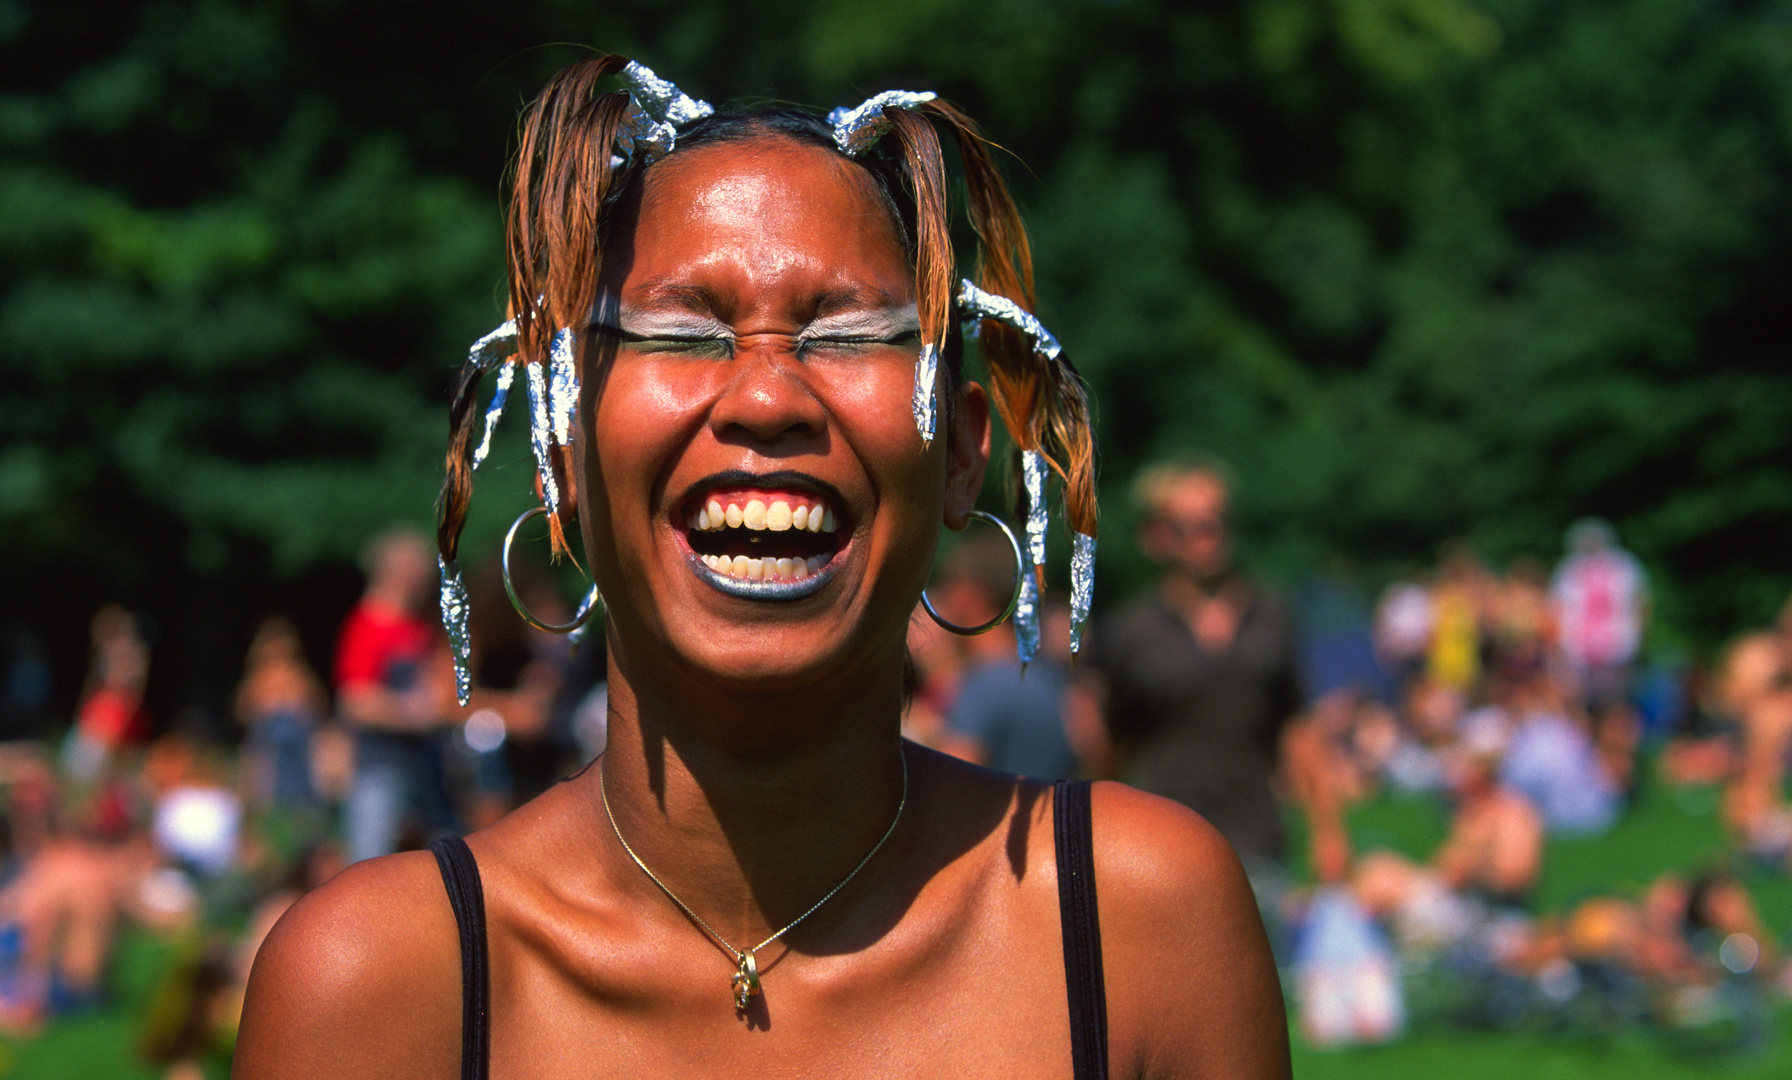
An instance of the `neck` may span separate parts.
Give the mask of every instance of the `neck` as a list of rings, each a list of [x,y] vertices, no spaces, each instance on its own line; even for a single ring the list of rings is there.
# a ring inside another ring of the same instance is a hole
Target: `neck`
[[[1161,579],[1160,586],[1163,593],[1174,606],[1185,609],[1195,606],[1219,596],[1237,579],[1229,568],[1210,574],[1200,574],[1180,567],[1167,570]]]
[[[681,900],[736,948],[746,949],[799,916],[846,877],[889,828],[902,796],[899,665],[885,665],[887,687],[863,678],[765,694],[707,688],[693,678],[649,678],[629,665],[626,650],[611,650],[608,743],[601,769],[585,773],[586,783],[602,784],[616,828],[639,859]],[[640,895],[659,892],[618,844],[609,853],[620,884]],[[824,924],[830,912],[823,909],[805,923]],[[828,905],[839,908],[852,886]]]

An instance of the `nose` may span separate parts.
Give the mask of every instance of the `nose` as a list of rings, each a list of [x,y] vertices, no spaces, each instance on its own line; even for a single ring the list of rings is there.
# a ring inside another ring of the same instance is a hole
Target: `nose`
[[[790,444],[802,442],[819,434],[825,426],[825,411],[803,375],[801,364],[786,345],[761,344],[742,349],[735,357],[729,379],[711,409],[710,422],[717,438],[725,442],[746,442],[762,448],[790,451]]]

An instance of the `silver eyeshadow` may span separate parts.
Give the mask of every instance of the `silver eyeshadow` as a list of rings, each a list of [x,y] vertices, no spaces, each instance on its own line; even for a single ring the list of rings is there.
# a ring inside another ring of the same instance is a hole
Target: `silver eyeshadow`
[[[714,318],[689,312],[638,312],[602,304],[593,310],[590,328],[644,339],[717,340],[733,343],[737,340],[734,328]],[[920,328],[916,305],[908,304],[902,306],[857,309],[820,316],[802,327],[795,336],[798,347],[815,342],[847,339],[871,341],[886,341],[918,333]]]

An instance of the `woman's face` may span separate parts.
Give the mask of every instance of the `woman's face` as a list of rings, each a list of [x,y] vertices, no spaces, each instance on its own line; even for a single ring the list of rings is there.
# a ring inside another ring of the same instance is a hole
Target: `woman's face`
[[[907,619],[927,573],[941,520],[957,525],[974,501],[987,453],[987,409],[979,387],[960,393],[954,438],[923,446],[910,407],[919,339],[912,273],[874,184],[861,169],[825,150],[770,136],[690,150],[664,160],[647,175],[633,229],[607,254],[605,288],[586,350],[578,488],[589,557],[614,621],[622,661],[637,671],[651,653],[729,684],[768,690],[806,686],[829,672],[855,678],[900,656]]]

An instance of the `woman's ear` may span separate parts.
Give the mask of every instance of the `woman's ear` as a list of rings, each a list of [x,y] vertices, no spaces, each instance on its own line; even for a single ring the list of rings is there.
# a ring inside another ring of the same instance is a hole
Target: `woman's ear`
[[[947,448],[948,456],[943,521],[947,528],[956,531],[966,527],[969,512],[975,508],[990,454],[991,428],[988,397],[983,387],[976,382],[966,382],[957,390]]]

